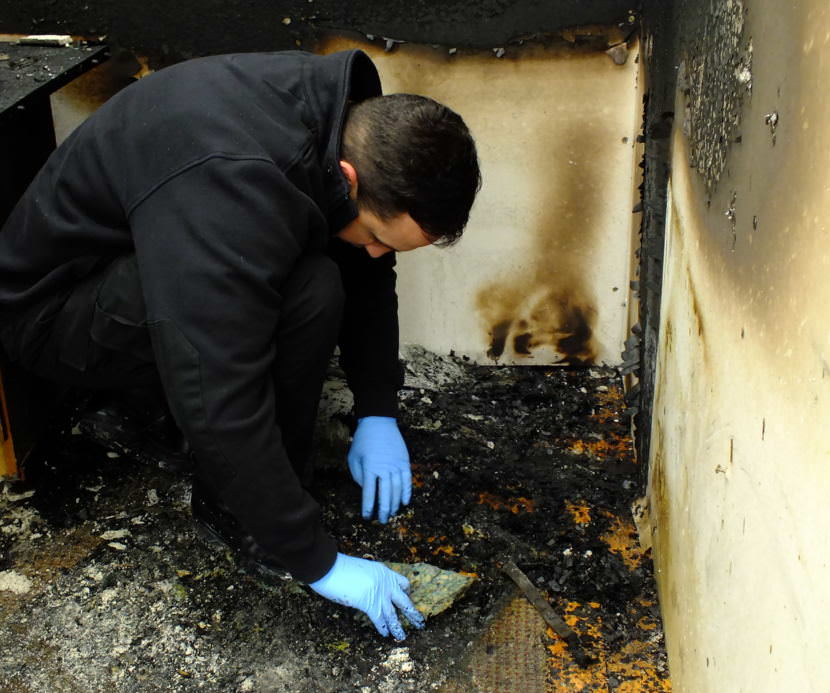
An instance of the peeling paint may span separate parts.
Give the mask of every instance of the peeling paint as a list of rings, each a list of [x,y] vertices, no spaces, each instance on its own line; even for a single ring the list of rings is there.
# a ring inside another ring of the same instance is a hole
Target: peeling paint
[[[679,70],[678,87],[686,96],[687,100],[682,129],[689,140],[689,164],[702,175],[709,195],[714,190],[724,171],[728,151],[740,133],[742,103],[752,90],[752,41],[744,35],[745,6],[742,0],[708,0],[703,10],[695,4],[693,11],[698,19],[689,21],[697,33],[687,44]]]

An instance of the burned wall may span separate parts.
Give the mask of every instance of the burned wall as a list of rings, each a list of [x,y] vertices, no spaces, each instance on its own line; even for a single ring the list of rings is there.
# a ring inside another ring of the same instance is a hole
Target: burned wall
[[[683,64],[675,95],[677,116],[671,134],[671,171],[650,460],[650,495],[655,557],[674,688],[684,691],[810,691],[830,688],[830,668],[822,645],[830,633],[823,615],[830,607],[827,522],[830,475],[823,431],[830,412],[830,344],[826,316],[830,293],[826,219],[830,216],[830,198],[824,174],[830,143],[830,98],[825,87],[830,76],[830,8],[822,0],[799,0],[782,9],[772,0],[714,0],[703,4],[687,2],[679,8],[677,65]]]
[[[536,2],[428,3],[379,2],[339,3],[329,0],[310,0],[275,3],[256,2],[165,6],[91,2],[87,3],[18,2],[13,0],[0,20],[0,30],[69,33],[101,37],[140,56],[151,70],[193,55],[240,50],[268,50],[298,47],[322,51],[334,36],[346,36],[377,53],[389,53],[406,44],[422,44],[456,56],[456,62],[469,53],[510,62],[517,59],[516,51],[550,47],[579,56],[594,52],[596,61],[625,70],[630,44],[638,28],[638,4],[608,0],[566,1],[547,6]],[[549,151],[551,168],[560,165],[562,156],[579,163],[559,188],[547,187],[547,226],[559,229],[539,234],[535,255],[548,259],[548,266],[518,267],[521,276],[495,282],[488,288],[477,288],[478,304],[472,307],[486,324],[487,349],[463,343],[457,351],[493,361],[516,360],[618,363],[628,321],[620,317],[628,303],[627,277],[614,270],[604,272],[601,290],[596,285],[596,269],[584,266],[596,255],[590,248],[603,242],[593,236],[609,229],[598,222],[608,206],[601,181],[619,165],[619,155],[610,150],[634,146],[635,128],[631,128],[631,110],[627,105],[619,115],[613,146],[608,135],[584,130],[576,117],[564,126],[563,135],[572,141]],[[68,131],[98,97],[75,89],[61,95]],[[630,247],[628,211],[624,211],[614,233],[623,235]],[[512,110],[535,107],[527,100],[534,87],[519,93]],[[631,247],[619,248],[617,265],[627,266]],[[562,233],[563,219],[574,218],[570,240]],[[432,345],[447,351],[457,340],[448,339]],[[111,75],[103,81],[116,86],[123,76]],[[593,149],[589,158],[580,147],[580,140]],[[605,151],[595,145],[598,136],[606,138]],[[527,156],[517,146],[508,156]],[[619,209],[630,208],[628,194]],[[418,91],[417,85],[407,82],[406,90]],[[630,186],[630,170],[621,179]],[[596,95],[607,89],[595,84]],[[564,261],[550,262],[557,253]]]
[[[317,49],[323,53],[356,46],[370,53],[378,66],[385,92],[404,91],[431,95],[461,113],[473,129],[483,164],[484,183],[462,243],[457,248],[425,250],[399,257],[402,341],[445,353],[452,351],[484,363],[565,364],[618,363],[628,327],[628,288],[633,239],[632,199],[638,151],[635,140],[641,117],[639,46],[628,27],[585,28],[558,41],[530,41],[496,51],[385,42],[332,35],[319,41]],[[52,102],[60,138],[106,99],[108,89],[118,89],[130,71],[147,70],[147,66],[121,57],[56,95]]]
[[[628,320],[628,286],[632,241],[635,141],[640,118],[638,43],[621,43],[613,34],[605,40],[628,53],[624,60],[593,48],[536,44],[507,49],[500,53],[406,45],[388,53],[365,44],[377,63],[386,90],[425,93],[461,112],[477,140],[484,181],[461,244],[448,250],[431,248],[398,257],[402,343],[419,344],[440,353],[454,352],[482,363],[551,364],[619,363]],[[325,50],[356,44],[333,41]]]

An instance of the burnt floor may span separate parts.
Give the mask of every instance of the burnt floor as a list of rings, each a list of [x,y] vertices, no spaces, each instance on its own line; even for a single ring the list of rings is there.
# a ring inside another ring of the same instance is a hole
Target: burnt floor
[[[360,496],[344,462],[349,402],[341,380],[333,378],[324,397],[316,490],[328,523],[345,552],[389,561],[430,563],[478,578],[459,602],[401,643],[380,639],[356,612],[326,602],[295,582],[268,587],[238,570],[230,558],[199,543],[190,525],[188,474],[144,464],[91,443],[66,421],[29,471],[27,482],[5,483],[0,494],[0,692],[189,691],[383,692],[437,690],[445,693],[567,691],[670,691],[650,557],[639,546],[629,510],[638,493],[639,470],[633,460],[618,373],[610,369],[484,368],[413,351],[408,362],[401,425],[411,453],[416,488],[408,510],[386,526],[360,520]],[[581,636],[595,663],[583,668],[497,566],[505,558],[513,559]]]

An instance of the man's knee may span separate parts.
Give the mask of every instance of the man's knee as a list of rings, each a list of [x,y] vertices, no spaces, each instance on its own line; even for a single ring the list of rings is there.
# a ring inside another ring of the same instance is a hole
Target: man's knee
[[[94,342],[105,349],[124,354],[128,354],[139,361],[153,364],[154,360],[149,334],[146,323],[146,310],[138,265],[135,255],[128,255],[116,259],[106,269],[97,294],[90,335]]]
[[[134,256],[123,256],[115,259],[107,266],[80,279],[57,311],[50,312],[48,321],[41,320],[39,306],[35,306],[17,322],[17,351],[9,350],[9,354],[24,369],[45,379],[93,388],[141,384],[155,377],[155,366],[146,325],[146,318],[140,282]],[[36,334],[37,339],[27,338],[29,333]]]

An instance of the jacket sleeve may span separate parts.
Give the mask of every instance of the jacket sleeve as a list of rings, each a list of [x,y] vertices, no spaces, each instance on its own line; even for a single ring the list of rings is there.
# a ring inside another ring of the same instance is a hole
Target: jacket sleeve
[[[154,353],[173,414],[197,455],[200,472],[259,546],[299,579],[311,582],[326,574],[336,558],[336,543],[321,527],[320,508],[300,483],[286,455],[276,417],[276,393],[271,374],[275,353],[274,336],[282,301],[280,289],[302,251],[310,228],[321,222],[317,208],[268,160],[213,158],[185,170],[157,188],[131,211],[130,219],[141,277]]]
[[[396,417],[398,413],[397,393],[403,383],[403,371],[399,359],[399,346],[398,305],[396,292],[395,253],[390,252],[378,258],[371,258],[364,249],[351,246],[334,237],[329,244],[329,253],[340,268],[346,299],[339,343],[341,355],[340,361],[355,399],[355,410],[357,417],[375,415]]]

